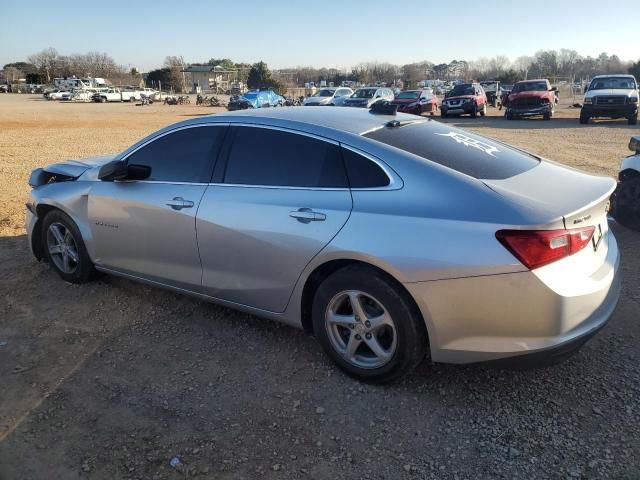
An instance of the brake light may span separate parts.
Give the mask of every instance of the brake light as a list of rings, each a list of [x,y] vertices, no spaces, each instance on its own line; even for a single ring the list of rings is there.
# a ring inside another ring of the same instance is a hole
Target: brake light
[[[496,232],[496,238],[519,260],[529,269],[534,269],[561,259],[576,253],[583,249],[590,241],[595,230],[594,226],[568,230],[503,230]]]

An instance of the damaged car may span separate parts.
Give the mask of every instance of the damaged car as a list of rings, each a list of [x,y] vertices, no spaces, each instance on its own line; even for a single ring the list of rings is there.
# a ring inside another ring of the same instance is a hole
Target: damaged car
[[[531,365],[554,363],[574,352],[606,324],[615,309],[620,292],[620,257],[615,237],[608,227],[607,204],[616,184],[613,179],[581,172],[448,124],[401,113],[389,114],[357,108],[297,108],[246,110],[192,118],[157,131],[118,154],[86,160],[70,160],[34,170],[29,181],[32,189],[25,209],[29,246],[37,259],[46,261],[59,278],[72,283],[89,282],[98,271],[186,294],[300,328],[314,336],[330,358],[345,372],[363,381],[387,382],[408,373],[428,356],[434,362],[464,364],[482,362]]]
[[[552,87],[547,79],[537,79],[516,82],[507,98],[506,108],[504,116],[506,120],[511,120],[526,117],[541,116],[546,120],[551,120],[555,111],[557,87]]]

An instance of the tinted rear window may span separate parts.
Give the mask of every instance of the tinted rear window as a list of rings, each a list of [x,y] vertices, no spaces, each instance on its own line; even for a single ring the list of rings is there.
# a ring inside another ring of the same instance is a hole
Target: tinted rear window
[[[366,134],[366,137],[403,150],[475,178],[482,179],[504,179],[517,175],[533,168],[539,164],[539,160],[528,154],[518,151],[486,138],[434,121],[430,121],[399,127],[385,127]]]
[[[381,167],[367,158],[348,149],[343,148],[342,153],[346,168],[350,186],[352,188],[371,188],[388,186],[390,182],[388,177]]]

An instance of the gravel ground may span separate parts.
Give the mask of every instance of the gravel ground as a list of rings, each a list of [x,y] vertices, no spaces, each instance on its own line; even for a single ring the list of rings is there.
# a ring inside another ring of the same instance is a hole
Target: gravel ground
[[[622,253],[625,278],[621,302],[609,325],[572,358],[552,368],[521,371],[425,364],[400,382],[383,387],[364,385],[344,376],[329,363],[313,339],[292,328],[115,277],[106,277],[84,286],[67,285],[29,255],[24,232],[23,206],[28,190],[26,180],[31,168],[66,158],[115,152],[165,124],[215,110],[197,106],[64,104],[42,101],[36,96],[0,95],[0,416],[0,479],[170,479],[194,476],[200,478],[347,479],[640,478],[639,279],[640,234],[613,225]],[[583,169],[614,176],[630,135],[640,131],[618,121],[578,126],[577,111],[563,107],[552,122],[533,120],[505,122],[493,108],[488,118],[447,120]]]

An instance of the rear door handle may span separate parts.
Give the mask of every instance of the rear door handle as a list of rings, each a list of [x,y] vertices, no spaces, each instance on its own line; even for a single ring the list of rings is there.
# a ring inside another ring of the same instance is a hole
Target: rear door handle
[[[165,204],[175,210],[180,210],[184,208],[191,208],[194,206],[194,202],[189,200],[185,200],[181,197],[174,197],[173,199],[165,202]]]
[[[324,221],[326,218],[326,214],[320,212],[316,212],[308,208],[301,208],[296,211],[291,211],[289,214],[290,217],[294,218],[303,223],[308,223],[312,221]]]

